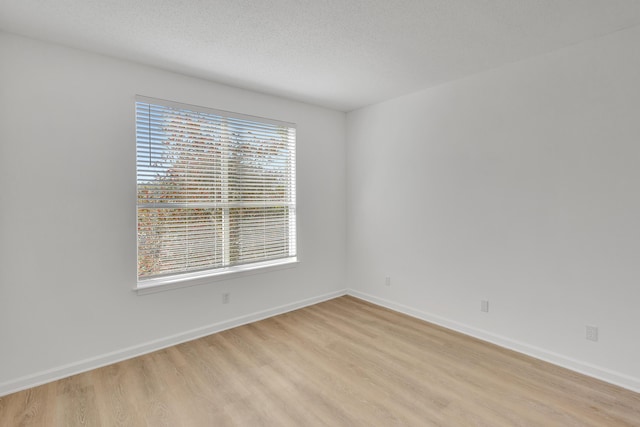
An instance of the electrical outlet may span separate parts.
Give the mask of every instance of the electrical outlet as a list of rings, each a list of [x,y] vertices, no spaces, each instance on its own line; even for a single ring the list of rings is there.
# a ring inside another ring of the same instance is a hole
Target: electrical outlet
[[[222,303],[224,304],[228,304],[230,301],[230,293],[223,293],[222,296]]]
[[[586,328],[586,339],[592,341],[597,342],[598,340],[598,327],[596,326],[591,326],[587,325]]]
[[[489,310],[489,301],[487,300],[481,300],[481,312],[488,312]]]
[[[388,275],[385,279],[385,286],[390,286],[391,284],[391,279]]]

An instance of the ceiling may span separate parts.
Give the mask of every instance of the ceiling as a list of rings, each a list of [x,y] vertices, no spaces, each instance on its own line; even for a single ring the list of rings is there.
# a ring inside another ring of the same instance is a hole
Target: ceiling
[[[534,56],[640,24],[640,0],[629,0],[1,0],[0,5],[0,30],[119,57],[210,80],[346,111],[426,88],[515,61]]]

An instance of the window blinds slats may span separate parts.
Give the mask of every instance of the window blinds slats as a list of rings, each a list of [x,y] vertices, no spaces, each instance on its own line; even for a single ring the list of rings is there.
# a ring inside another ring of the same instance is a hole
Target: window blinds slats
[[[231,113],[226,113],[140,97],[136,103],[136,140],[138,203],[138,280],[291,257],[296,255],[295,217],[295,126],[270,120],[250,119]]]

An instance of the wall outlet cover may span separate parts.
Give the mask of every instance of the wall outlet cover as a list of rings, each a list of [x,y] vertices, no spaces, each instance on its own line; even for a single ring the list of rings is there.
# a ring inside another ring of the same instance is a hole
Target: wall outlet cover
[[[586,339],[592,341],[597,342],[598,340],[598,327],[596,326],[591,326],[587,325],[586,328]]]
[[[489,301],[487,300],[481,300],[481,312],[488,312],[489,310]]]

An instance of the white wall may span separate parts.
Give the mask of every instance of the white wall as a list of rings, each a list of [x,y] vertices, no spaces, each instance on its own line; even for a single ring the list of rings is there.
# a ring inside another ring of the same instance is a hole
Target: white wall
[[[640,391],[640,158],[640,26],[543,56],[512,64],[465,79],[354,111],[347,115],[348,284],[356,295],[576,369]],[[598,325],[601,339],[596,343],[585,340],[585,325]],[[490,313],[480,313],[480,299],[490,300]],[[391,286],[385,286],[386,275],[391,276]]]
[[[0,33],[0,246],[0,394],[191,337],[326,298],[344,292],[346,272],[346,224],[345,113],[338,112],[195,79],[136,64]],[[298,123],[298,207],[300,264],[295,268],[143,296],[132,292],[136,279],[135,161],[134,98],[138,94]],[[221,293],[231,292],[231,304],[222,306]]]
[[[356,295],[636,389],[640,391],[640,345],[636,328],[640,321],[640,222],[640,85],[636,82],[640,71],[640,29],[636,28],[550,54],[359,110],[347,115],[347,166],[345,162],[345,117],[343,113],[220,85],[98,55],[0,33],[0,347],[0,394],[178,341],[342,293],[349,260],[348,284]],[[298,204],[300,265],[296,268],[143,296],[130,291],[135,284],[135,156],[133,95],[151,96],[298,123]],[[600,326],[599,343],[584,340],[585,324]],[[490,299],[490,313],[479,313],[479,300]],[[220,304],[223,291],[233,294],[230,305]],[[393,279],[390,288],[383,284],[387,274]]]

